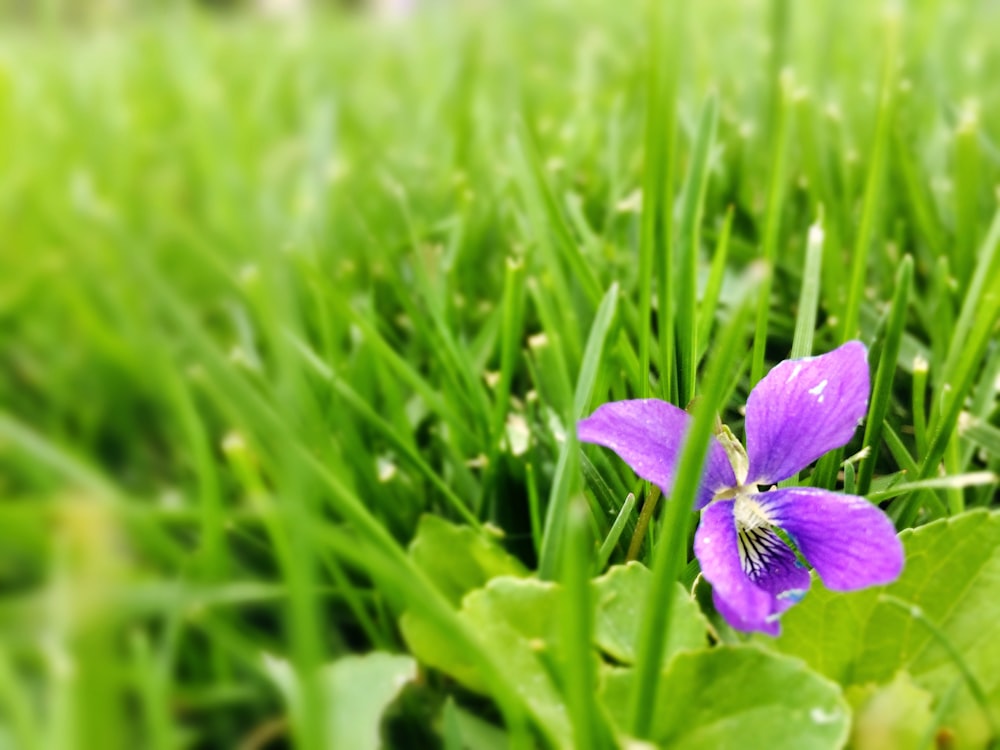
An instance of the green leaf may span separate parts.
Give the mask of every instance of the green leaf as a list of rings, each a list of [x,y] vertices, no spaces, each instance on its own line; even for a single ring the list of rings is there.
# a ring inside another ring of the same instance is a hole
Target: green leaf
[[[1000,621],[1000,513],[976,511],[929,524],[901,535],[906,551],[906,566],[900,579],[890,586],[848,594],[834,593],[818,587],[783,618],[783,635],[774,642],[778,649],[804,659],[811,667],[847,686],[867,683],[886,684],[900,669],[911,673],[915,683],[941,701],[957,684],[962,684],[950,709],[944,713],[943,722],[955,735],[955,748],[982,746],[989,734],[989,721],[977,704],[963,674],[963,664],[981,689],[994,717],[1000,712],[1000,640],[996,636],[996,623]],[[911,609],[902,608],[895,602],[905,601]]]
[[[537,722],[556,744],[571,742],[572,734],[568,716],[558,689],[552,680],[546,662],[555,658],[552,646],[552,631],[557,623],[553,616],[560,604],[557,584],[524,578],[498,577],[490,581],[485,587],[471,592],[463,600],[459,615],[494,653],[501,655],[507,677],[525,702]],[[411,651],[420,661],[449,675],[470,689],[482,693],[487,692],[485,682],[463,649],[437,631],[424,620],[407,613],[400,620],[402,633]]]
[[[841,748],[847,735],[851,712],[838,686],[810,670],[800,661],[754,648],[724,646],[716,648],[679,653],[667,669],[663,670],[649,739],[661,747],[689,750],[728,748],[767,748],[771,750],[814,750]],[[633,673],[631,669],[610,669],[605,671],[602,695],[611,716],[621,726],[626,726]]]
[[[602,576],[593,581],[596,605],[595,628],[594,636],[598,647],[618,663],[630,665],[635,663],[639,633],[651,583],[651,572],[639,562],[631,562],[625,565],[615,566]],[[706,646],[707,623],[697,605],[679,583],[674,588],[674,616],[662,661],[664,667],[678,650],[697,649]]]
[[[457,606],[466,593],[482,586],[490,579],[499,576],[524,576],[527,572],[519,561],[504,550],[492,539],[466,526],[455,525],[438,516],[424,515],[420,521],[417,532],[409,548],[409,554],[416,564],[449,600]]]
[[[374,652],[359,656],[348,656],[324,667],[321,674],[321,682],[326,721],[326,747],[378,750],[381,745],[379,729],[384,711],[397,696],[404,685],[416,677],[416,662],[412,657],[381,652]],[[268,658],[264,666],[284,694],[291,713],[302,711],[300,686],[295,673],[286,661]]]
[[[530,707],[537,721],[557,743],[571,741],[572,734],[562,694],[551,677],[557,654],[556,644],[560,591],[559,584],[508,576],[495,578],[463,599],[459,615],[494,653],[501,654],[507,676]],[[632,664],[636,657],[638,631],[651,583],[651,573],[642,565],[635,562],[612,568],[604,575],[591,582],[595,612],[594,637],[596,648],[619,663]],[[465,652],[423,620],[408,613],[401,618],[402,633],[413,654],[422,662],[448,674],[473,691],[487,692],[486,684]],[[674,589],[676,611],[663,662],[682,649],[696,649],[705,646],[706,623],[698,608],[680,585]]]
[[[908,674],[901,672],[890,683],[880,686],[871,683],[851,687],[844,694],[853,708],[854,718],[849,745],[854,750],[882,750],[886,748],[920,748],[928,727],[932,727],[933,717],[931,709],[932,696],[926,691],[916,686]]]
[[[507,750],[510,746],[510,738],[505,731],[481,718],[477,715],[458,706],[450,696],[445,703],[442,712],[442,732],[444,743],[444,750],[464,750],[471,747],[477,750]]]

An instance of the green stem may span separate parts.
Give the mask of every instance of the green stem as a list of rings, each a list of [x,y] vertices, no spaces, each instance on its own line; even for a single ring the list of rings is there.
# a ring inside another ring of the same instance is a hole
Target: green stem
[[[929,619],[920,607],[890,594],[882,593],[879,599],[908,613],[912,619],[919,623],[947,653],[962,675],[970,692],[981,710],[994,738],[1000,736],[1000,727],[994,717],[985,691],[958,650],[947,636],[933,621]]]

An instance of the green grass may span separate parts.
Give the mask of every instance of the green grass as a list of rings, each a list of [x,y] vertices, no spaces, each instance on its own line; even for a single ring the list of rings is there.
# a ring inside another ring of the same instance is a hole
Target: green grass
[[[434,513],[475,529],[502,529],[506,548],[544,578],[564,583],[566,612],[591,612],[587,579],[624,558],[636,526],[627,495],[641,508],[648,488],[609,452],[578,445],[572,424],[605,400],[656,395],[693,408],[705,439],[716,408],[732,426],[749,389],[774,362],[860,338],[870,347],[874,389],[865,435],[821,461],[803,482],[839,488],[840,461],[866,446],[855,489],[883,501],[901,530],[997,501],[997,481],[939,478],[999,470],[1000,161],[995,4],[911,3],[889,17],[871,3],[703,2],[681,13],[661,3],[550,2],[427,10],[395,24],[364,16],[320,15],[301,25],[165,9],[91,28],[3,26],[0,37],[0,748],[235,747],[270,729],[302,748],[325,748],[323,665],[352,652],[407,650],[396,619],[414,610],[465,649],[487,683],[490,704],[430,673],[415,692],[422,709],[397,710],[396,724],[429,733],[444,710],[446,739],[503,725],[516,746],[545,737],[500,654],[481,641],[406,550],[422,514]],[[605,747],[612,729],[594,705],[593,624],[583,615],[562,623],[556,665],[580,747]],[[639,550],[664,601],[684,569],[693,518],[663,502]],[[646,735],[660,674],[650,666],[632,694],[632,730]],[[292,714],[265,669],[265,653],[291,662],[302,706]],[[658,665],[670,608],[645,618],[641,653]],[[698,476],[690,463],[676,494],[689,497]]]

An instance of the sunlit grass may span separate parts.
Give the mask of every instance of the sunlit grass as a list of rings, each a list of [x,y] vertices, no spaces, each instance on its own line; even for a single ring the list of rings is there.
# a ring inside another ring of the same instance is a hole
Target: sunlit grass
[[[990,3],[909,7],[893,15],[863,1],[805,6],[783,3],[697,3],[682,15],[636,3],[508,3],[453,11],[431,8],[393,24],[367,16],[317,16],[299,24],[171,11],[83,30],[13,27],[0,31],[0,720],[0,747],[234,747],[261,732],[293,737],[296,747],[324,748],[324,690],[316,669],[350,652],[406,650],[396,619],[413,610],[467,650],[497,706],[440,704],[451,688],[431,676],[423,710],[400,711],[403,726],[426,728],[454,709],[507,727],[514,742],[538,735],[529,706],[504,669],[504,655],[483,644],[405,550],[424,512],[503,532],[505,547],[544,579],[564,581],[569,611],[585,612],[596,560],[624,561],[637,521],[618,512],[631,491],[642,508],[646,487],[612,455],[577,444],[573,422],[606,400],[653,395],[685,405],[697,395],[738,425],[736,406],[773,362],[860,338],[868,344],[875,386],[865,433],[802,480],[818,486],[841,487],[841,461],[864,447],[855,489],[884,501],[900,529],[996,502],[996,478],[939,479],[1000,469],[997,414],[1000,223],[997,212],[1000,53],[989,32],[999,13]],[[583,746],[602,744],[609,726],[594,716],[589,622],[562,622],[568,713]],[[663,577],[652,588],[669,593],[687,561],[687,525],[668,510],[637,537],[638,557]],[[291,714],[264,657],[288,659],[298,679],[302,708]],[[651,668],[635,699],[633,729],[644,734],[658,677]],[[663,650],[649,614],[642,649]]]

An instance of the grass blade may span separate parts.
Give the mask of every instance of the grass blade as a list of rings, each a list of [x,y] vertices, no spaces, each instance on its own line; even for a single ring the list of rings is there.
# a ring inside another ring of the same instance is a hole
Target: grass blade
[[[870,452],[860,463],[857,481],[857,494],[865,495],[869,490],[881,440],[881,434],[892,396],[891,392],[908,305],[913,269],[912,257],[906,255],[896,276],[895,292],[886,326],[884,343],[879,356],[877,370],[865,428],[863,444]]]
[[[568,504],[571,493],[571,484],[575,482],[578,447],[575,426],[589,403],[597,377],[606,341],[614,319],[618,300],[618,286],[614,283],[606,293],[596,314],[586,346],[580,373],[577,382],[571,414],[554,476],[546,514],[538,568],[540,578],[550,580],[555,577],[563,538]]]
[[[697,350],[698,317],[696,308],[697,286],[697,269],[700,245],[700,229],[708,180],[709,158],[715,135],[717,116],[717,104],[715,96],[710,96],[705,103],[698,121],[689,169],[682,197],[678,228],[676,280],[676,305],[675,316],[678,378],[677,382],[678,404],[684,406],[694,397],[697,364]]]
[[[679,460],[677,474],[671,498],[667,503],[661,524],[663,531],[653,552],[652,579],[645,616],[641,624],[637,653],[635,679],[630,708],[630,728],[633,736],[648,739],[652,724],[654,707],[658,700],[660,666],[672,615],[671,588],[678,579],[684,567],[693,506],[716,415],[726,401],[731,380],[731,353],[740,350],[747,309],[745,305],[737,309],[720,336],[717,349],[710,355],[701,396],[695,403],[693,416]]]

